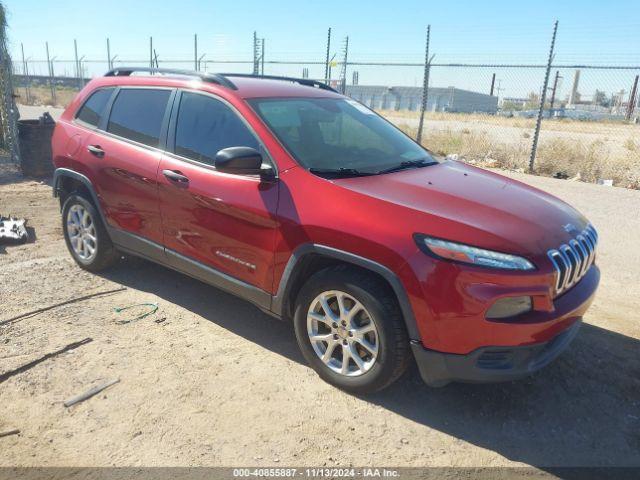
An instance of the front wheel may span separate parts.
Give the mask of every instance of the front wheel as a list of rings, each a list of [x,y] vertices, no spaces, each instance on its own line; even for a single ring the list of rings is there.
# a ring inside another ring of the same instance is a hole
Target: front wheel
[[[371,393],[387,387],[403,374],[410,359],[408,339],[400,310],[394,295],[382,281],[367,272],[345,266],[327,268],[312,276],[303,287],[298,296],[294,319],[296,336],[303,355],[319,376],[332,385],[347,391],[360,394]]]

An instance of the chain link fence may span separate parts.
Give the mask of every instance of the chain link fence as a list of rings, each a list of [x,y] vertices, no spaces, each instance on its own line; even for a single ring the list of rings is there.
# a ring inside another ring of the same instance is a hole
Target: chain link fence
[[[413,137],[417,137],[423,100],[423,80],[428,69],[429,78],[421,142],[432,151],[474,164],[525,171],[532,170],[545,175],[640,188],[640,134],[638,98],[640,66],[587,64],[556,63],[552,46],[548,63],[448,63],[442,59],[426,61],[402,61],[403,55],[394,55],[394,61],[360,58],[350,50],[346,39],[328,39],[328,43],[305,59],[286,56],[269,58],[268,42],[255,33],[253,53],[247,49],[246,58],[219,58],[212,60],[199,50],[195,36],[194,52],[185,51],[183,58],[170,59],[159,57],[150,38],[149,58],[123,58],[109,52],[104,60],[91,59],[81,55],[72,60],[49,57],[43,60],[27,56],[13,66],[16,77],[15,87],[20,103],[65,106],[91,77],[121,66],[159,67],[216,72],[252,73],[310,78],[326,81],[339,90],[344,86],[346,94],[378,111]],[[539,51],[545,49],[540,36],[536,40]]]
[[[0,92],[1,96],[0,101],[0,163],[18,163],[19,159],[19,151],[17,129],[17,109],[14,100],[13,89],[12,63],[7,49],[6,24],[6,20],[4,6],[0,4]]]

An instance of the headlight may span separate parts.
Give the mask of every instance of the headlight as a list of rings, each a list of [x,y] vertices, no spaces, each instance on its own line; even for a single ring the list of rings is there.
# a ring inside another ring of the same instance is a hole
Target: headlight
[[[534,270],[535,266],[525,258],[518,256],[479,248],[422,235],[416,235],[415,239],[421,249],[438,257],[449,260],[480,266],[499,269],[518,270]]]

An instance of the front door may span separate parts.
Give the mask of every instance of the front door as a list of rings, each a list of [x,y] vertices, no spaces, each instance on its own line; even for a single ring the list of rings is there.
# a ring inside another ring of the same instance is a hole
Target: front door
[[[271,292],[278,192],[278,181],[262,181],[257,175],[236,175],[217,171],[213,165],[216,153],[223,148],[238,146],[248,146],[264,151],[255,135],[230,105],[210,95],[192,92],[181,92],[176,99],[169,132],[168,153],[162,158],[158,175],[160,206],[165,244],[170,262],[183,271],[203,265],[267,292]]]

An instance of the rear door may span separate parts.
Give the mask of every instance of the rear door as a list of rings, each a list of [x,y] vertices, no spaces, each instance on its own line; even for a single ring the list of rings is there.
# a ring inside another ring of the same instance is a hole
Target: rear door
[[[99,168],[96,185],[109,226],[115,229],[110,234],[116,243],[152,257],[163,256],[161,247],[162,239],[158,192],[157,173],[162,154],[161,145],[168,120],[168,104],[176,90],[164,88],[120,87],[110,101],[109,115],[101,120],[100,130],[94,132],[87,144],[86,153]],[[153,246],[144,240],[153,241]]]
[[[218,172],[213,165],[216,153],[223,148],[238,146],[252,147],[262,151],[264,158],[267,154],[255,134],[231,105],[216,97],[202,93],[184,91],[177,94],[169,127],[167,153],[162,160],[158,177],[164,238],[169,261],[177,268],[186,271],[203,266],[224,273],[265,291],[271,291],[278,191],[278,181],[262,181],[258,175],[241,175]],[[177,181],[172,174],[183,176],[184,181]]]

